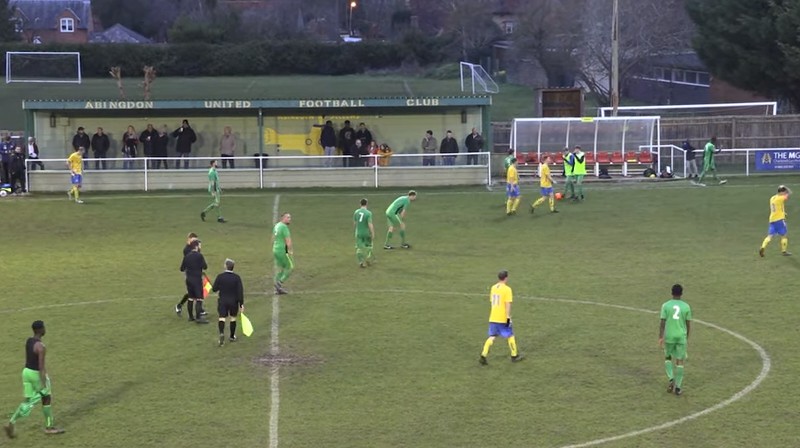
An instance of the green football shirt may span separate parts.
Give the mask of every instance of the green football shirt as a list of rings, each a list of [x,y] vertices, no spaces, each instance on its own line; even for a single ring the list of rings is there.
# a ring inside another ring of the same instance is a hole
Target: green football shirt
[[[686,343],[687,335],[687,321],[692,321],[692,315],[690,306],[684,300],[671,299],[663,304],[661,309],[660,318],[666,321],[665,327],[664,338],[665,342],[670,343]]]
[[[208,178],[209,182],[208,191],[211,192],[216,192],[220,191],[219,177],[217,171],[214,167],[211,167],[208,172]]]
[[[372,214],[370,210],[363,208],[359,208],[354,212],[355,232],[356,237],[367,237],[371,236],[369,225],[372,221]]]
[[[273,253],[286,253],[288,249],[287,246],[286,241],[290,236],[290,231],[288,225],[282,222],[279,222],[274,225],[273,230],[274,239],[273,248]]]
[[[704,151],[704,160],[706,163],[710,163],[713,159],[714,154],[716,150],[715,145],[709,141],[705,146]]]
[[[509,166],[511,165],[513,161],[516,157],[513,155],[508,155],[504,160],[504,168],[507,172]]]
[[[410,200],[407,194],[399,197],[387,208],[386,213],[388,215],[399,215],[402,211],[410,206]]]

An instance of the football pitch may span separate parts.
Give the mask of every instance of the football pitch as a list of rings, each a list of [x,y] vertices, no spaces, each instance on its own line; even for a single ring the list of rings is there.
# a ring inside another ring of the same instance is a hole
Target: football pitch
[[[532,185],[523,186],[521,214],[507,218],[501,188],[420,189],[405,218],[412,250],[380,250],[387,227],[382,211],[404,190],[227,191],[221,199],[226,225],[198,219],[209,198],[203,191],[160,194],[82,194],[83,206],[58,196],[0,199],[8,228],[2,246],[0,313],[4,330],[0,336],[0,405],[9,416],[21,399],[20,371],[31,321],[42,318],[47,325],[48,370],[53,383],[55,420],[68,431],[59,437],[43,435],[41,407],[17,425],[18,438],[1,446],[109,447],[273,446],[278,447],[563,447],[569,446],[646,447],[798,447],[796,380],[798,258],[781,256],[775,240],[762,260],[756,252],[767,228],[768,200],[781,182],[791,186],[797,177],[736,178],[724,187],[696,188],[684,182],[608,186],[588,185],[584,204],[558,203],[561,214],[526,209],[538,195]],[[199,233],[212,279],[230,256],[245,284],[245,310],[255,326],[254,336],[217,347],[216,300],[208,302],[211,325],[198,325],[176,316],[172,308],[184,292],[180,253],[187,232]],[[668,394],[658,336],[658,311],[675,283],[682,283],[695,320],[690,338],[683,397]],[[487,367],[477,364],[489,320],[488,290],[500,269],[508,269],[514,294],[514,329],[524,361],[511,364],[504,340],[494,343]],[[276,299],[271,293],[270,229],[276,211],[291,213],[296,270],[285,285],[292,293]],[[355,260],[352,218],[360,197],[367,197],[375,217],[377,264],[361,270]],[[790,249],[799,249],[790,222]],[[796,208],[789,200],[789,220]]]

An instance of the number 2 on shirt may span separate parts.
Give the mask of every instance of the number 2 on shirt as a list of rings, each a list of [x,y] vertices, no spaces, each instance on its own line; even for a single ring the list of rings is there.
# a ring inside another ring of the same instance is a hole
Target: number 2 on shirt
[[[500,305],[500,301],[501,299],[499,294],[492,294],[491,298],[491,302],[493,307],[496,307]]]
[[[680,307],[678,306],[673,306],[674,311],[673,318],[673,319],[678,320],[680,317]]]

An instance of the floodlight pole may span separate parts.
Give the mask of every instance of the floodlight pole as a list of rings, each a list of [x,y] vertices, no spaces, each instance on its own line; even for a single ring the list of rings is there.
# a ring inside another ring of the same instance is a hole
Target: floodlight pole
[[[348,23],[349,21],[348,28],[350,37],[354,36],[353,31],[353,10],[357,5],[356,1],[351,1],[349,4],[349,18]]]
[[[613,0],[612,31],[611,41],[612,45],[611,52],[611,65],[612,69],[611,78],[611,93],[610,98],[612,109],[612,116],[617,116],[619,104],[619,19],[619,4],[618,0]]]

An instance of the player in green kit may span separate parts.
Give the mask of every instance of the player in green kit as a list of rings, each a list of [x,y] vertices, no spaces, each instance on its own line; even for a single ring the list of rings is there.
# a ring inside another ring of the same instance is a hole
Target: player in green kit
[[[293,249],[290,231],[288,226],[291,222],[291,215],[288,213],[283,213],[279,222],[274,225],[273,230],[273,257],[275,261],[275,295],[289,294],[287,290],[283,288],[283,284],[289,277],[294,267],[293,257]]]
[[[221,215],[220,201],[221,199],[221,187],[217,170],[217,164],[215,159],[210,162],[210,167],[208,173],[208,181],[209,179],[208,191],[212,198],[212,202],[201,212],[201,219],[205,222],[206,213],[213,209],[216,209],[218,218],[217,221],[221,223],[226,223],[225,219]]]
[[[684,376],[684,365],[687,354],[687,343],[690,331],[692,317],[691,308],[682,298],[683,289],[680,284],[675,284],[672,288],[672,299],[664,303],[661,308],[660,318],[659,345],[664,349],[666,374],[669,379],[668,392],[674,392],[679,397],[682,393],[682,383]],[[675,371],[673,375],[673,366]]]
[[[503,178],[507,176],[508,169],[515,160],[516,160],[515,151],[514,149],[509,149],[507,154],[509,154],[504,158],[503,162],[504,166],[504,174]],[[504,199],[503,206],[505,209],[507,205],[507,203]]]
[[[374,261],[373,252],[374,228],[371,211],[367,209],[368,199],[361,199],[360,202],[361,207],[354,212],[354,222],[356,246],[356,253],[357,259],[361,268],[365,268],[370,262]]]
[[[695,185],[706,187],[702,182],[706,175],[710,172],[714,180],[718,181],[720,186],[726,184],[727,180],[718,178],[714,159],[714,155],[722,151],[716,149],[716,137],[712,137],[707,143],[704,148],[704,162],[703,169]]]
[[[386,215],[388,222],[388,230],[385,243],[384,248],[388,250],[395,249],[390,244],[395,227],[399,228],[399,232],[401,237],[401,248],[411,249],[411,245],[406,242],[405,225],[402,220],[405,216],[406,211],[410,205],[410,203],[416,199],[417,193],[412,189],[408,194],[399,197],[386,209]]]

